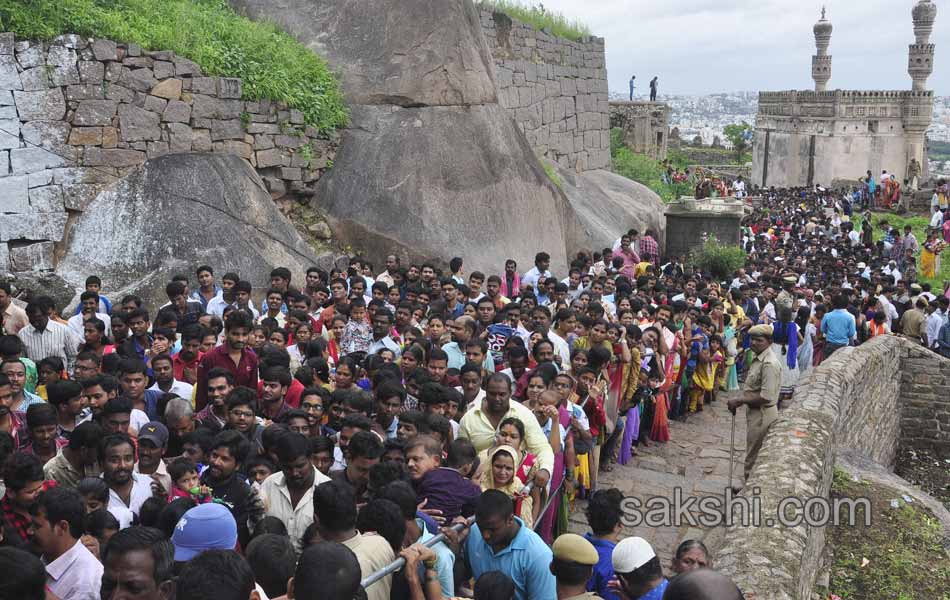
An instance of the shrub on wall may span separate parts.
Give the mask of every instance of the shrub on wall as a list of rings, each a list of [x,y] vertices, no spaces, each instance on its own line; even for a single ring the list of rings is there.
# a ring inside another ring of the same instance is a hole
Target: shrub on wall
[[[245,100],[272,99],[304,112],[306,123],[325,132],[341,127],[347,123],[348,113],[337,79],[321,58],[275,26],[253,22],[237,14],[222,0],[0,0],[0,30],[13,32],[20,38],[48,40],[64,32],[137,44],[149,50],[169,50],[198,64],[207,75],[242,78]]]
[[[518,0],[484,0],[483,4],[486,8],[502,12],[513,18],[540,30],[545,28],[554,36],[577,41],[579,38],[592,35],[589,27],[579,21],[569,19],[560,12],[547,10],[542,3],[535,4],[526,4]]]
[[[668,184],[663,181],[664,168],[661,163],[646,155],[634,153],[623,144],[623,131],[618,128],[612,128],[610,134],[612,169],[615,173],[639,183],[649,188],[659,195],[664,202],[669,202],[682,196],[691,195],[694,191],[688,183],[674,183]]]
[[[693,252],[690,261],[697,268],[719,280],[725,279],[731,276],[733,272],[745,265],[746,259],[746,252],[739,246],[721,244],[714,236],[710,236],[704,240],[700,249]]]

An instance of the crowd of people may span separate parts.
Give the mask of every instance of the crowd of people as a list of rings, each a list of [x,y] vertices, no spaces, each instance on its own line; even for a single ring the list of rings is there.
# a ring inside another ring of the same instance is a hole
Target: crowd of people
[[[1,564],[0,598],[341,598],[450,598],[469,590],[478,598],[739,598],[737,587],[713,569],[712,556],[695,540],[684,541],[667,570],[645,539],[622,537],[622,493],[598,485],[598,475],[630,461],[640,448],[670,440],[670,419],[686,420],[729,391],[728,408],[748,410],[747,474],[781,403],[791,396],[799,376],[846,346],[893,332],[950,356],[949,291],[918,282],[919,245],[911,232],[871,223],[871,213],[854,213],[850,194],[816,189],[751,190],[760,199],[742,225],[746,265],[720,280],[675,256],[662,258],[656,232],[631,230],[602,251],[578,254],[565,273],[551,273],[551,256],[540,251],[527,271],[509,259],[499,274],[465,273],[463,258],[453,258],[444,272],[433,263],[403,265],[389,255],[382,270],[355,256],[346,270],[309,269],[298,288],[288,268],[274,268],[265,291],[230,271],[218,277],[210,265],[177,277],[165,286],[166,303],[157,307],[134,295],[109,299],[97,276],[90,276],[77,304],[62,312],[42,290],[32,290],[24,307],[8,283],[0,283],[0,457],[3,467]],[[586,499],[590,530],[584,537],[568,533],[568,516],[578,497]],[[400,558],[406,563],[362,589],[360,582]]]

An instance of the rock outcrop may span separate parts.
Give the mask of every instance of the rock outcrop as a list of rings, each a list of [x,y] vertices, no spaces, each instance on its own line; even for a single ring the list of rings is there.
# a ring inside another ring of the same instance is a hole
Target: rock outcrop
[[[563,182],[563,190],[584,227],[592,248],[598,250],[611,246],[615,240],[630,229],[637,229],[641,234],[648,228],[658,232],[658,240],[661,250],[664,246],[665,219],[664,214],[665,206],[659,196],[646,186],[606,170],[591,170],[579,173],[569,169],[559,169],[558,173]]]
[[[319,182],[314,204],[325,210],[338,238],[379,258],[395,249],[411,257],[465,257],[468,270],[500,271],[506,258],[515,258],[521,265],[530,265],[536,251],[543,249],[552,254],[552,269],[564,271],[569,251],[587,245],[582,226],[562,193],[549,181],[524,136],[498,101],[490,52],[480,29],[479,15],[470,0],[447,0],[435,6],[425,0],[381,0],[371,5],[344,0],[313,2],[309,0],[229,0],[232,5],[253,19],[273,21],[320,54],[341,73],[344,91],[352,110],[352,123],[344,133],[333,167]]]
[[[165,303],[164,286],[175,273],[191,274],[198,264],[209,264],[220,270],[237,272],[257,288],[268,285],[270,269],[279,265],[290,268],[296,280],[302,281],[306,268],[312,265],[332,266],[333,255],[317,256],[278,209],[259,176],[248,162],[233,154],[168,154],[149,161],[93,199],[71,228],[57,273],[81,290],[85,276],[95,273],[109,283],[109,293],[116,298],[127,293],[135,293],[146,299],[150,307]]]

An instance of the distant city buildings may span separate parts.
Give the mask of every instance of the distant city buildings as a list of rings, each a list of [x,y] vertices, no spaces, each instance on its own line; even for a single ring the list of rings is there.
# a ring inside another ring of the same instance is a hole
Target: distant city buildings
[[[729,92],[704,95],[677,95],[663,94],[659,99],[671,107],[670,129],[677,128],[682,141],[690,142],[698,135],[705,145],[711,145],[714,138],[718,136],[724,147],[730,147],[730,143],[724,134],[724,128],[728,125],[744,121],[754,125],[759,95],[755,92]],[[928,140],[950,143],[950,96],[937,96],[934,100],[933,122],[927,133]],[[950,161],[930,161],[931,173],[950,177]],[[610,92],[610,100],[626,100],[629,93]]]

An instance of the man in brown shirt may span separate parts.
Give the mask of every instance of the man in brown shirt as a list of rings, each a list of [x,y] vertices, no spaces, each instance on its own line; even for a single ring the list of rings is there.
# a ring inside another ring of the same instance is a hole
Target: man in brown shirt
[[[747,405],[747,453],[745,463],[745,475],[747,479],[754,465],[763,441],[771,425],[777,418],[777,405],[781,383],[781,365],[771,349],[772,337],[772,325],[759,325],[750,329],[750,343],[754,356],[749,368],[743,391],[742,397],[729,400],[728,408],[734,414],[739,406]]]
[[[915,303],[915,307],[905,312],[900,321],[901,329],[905,337],[915,342],[927,346],[928,342],[926,335],[926,309],[928,305],[926,298],[919,296]]]

